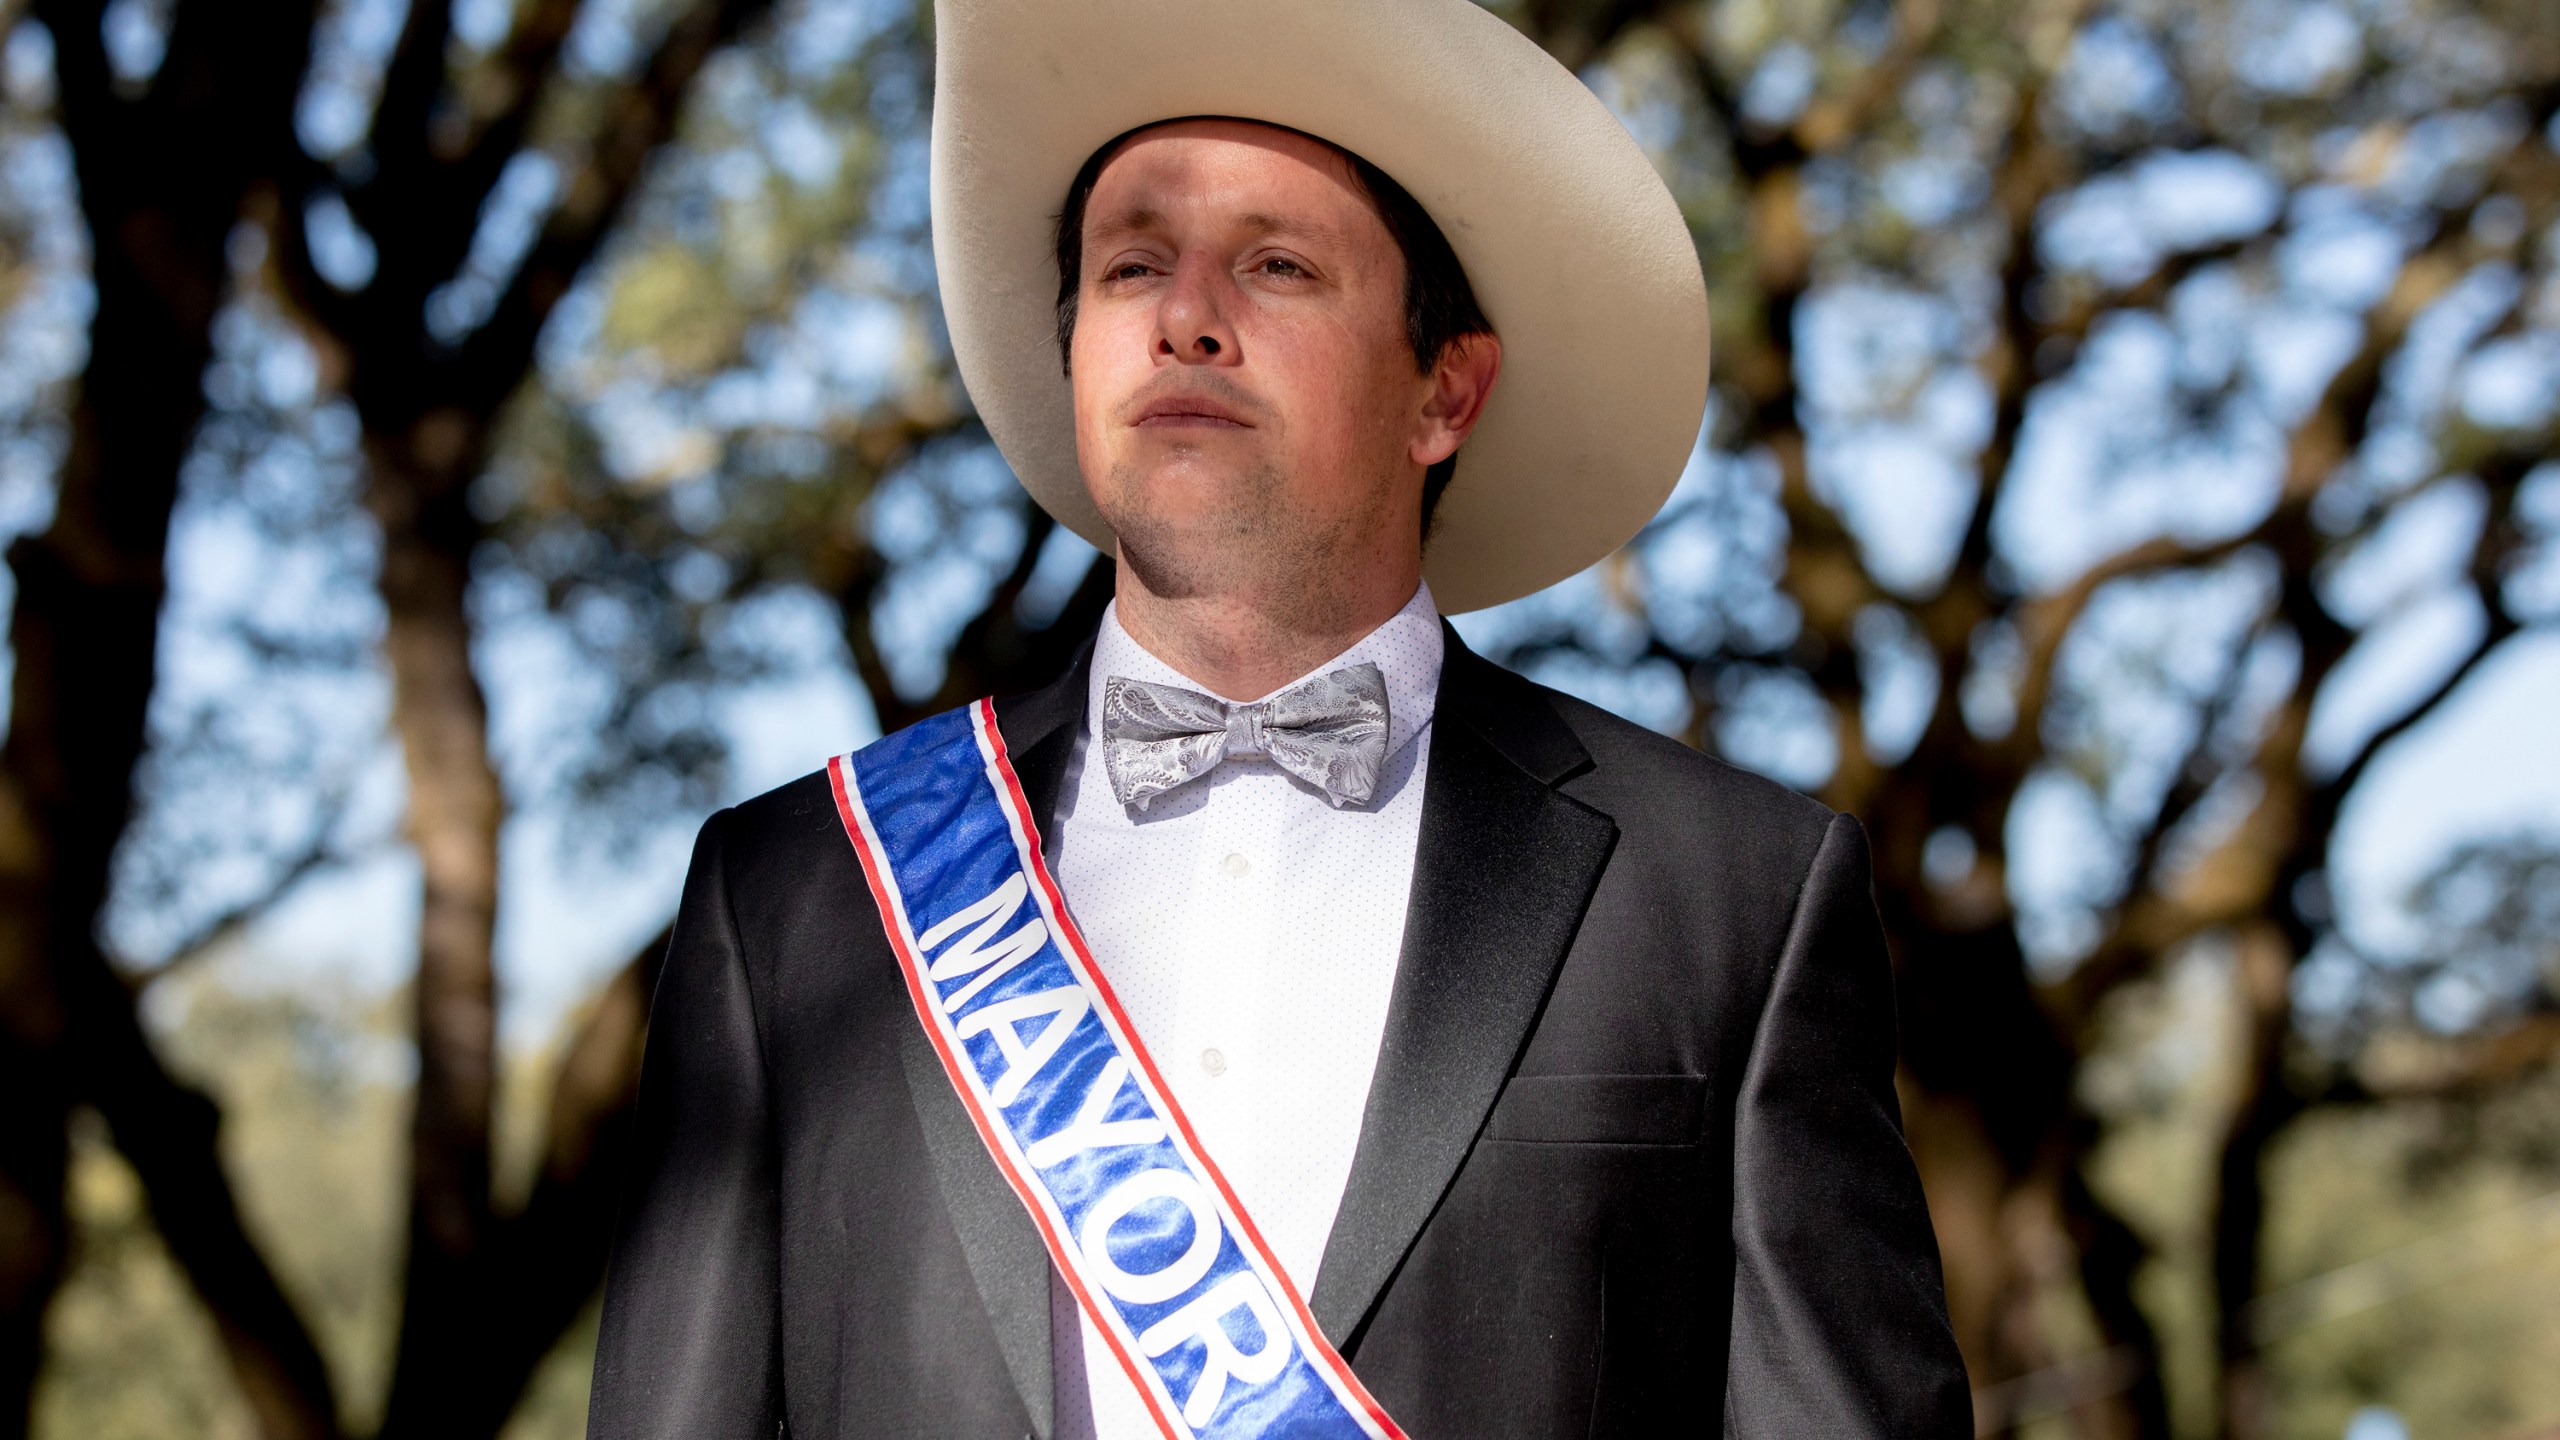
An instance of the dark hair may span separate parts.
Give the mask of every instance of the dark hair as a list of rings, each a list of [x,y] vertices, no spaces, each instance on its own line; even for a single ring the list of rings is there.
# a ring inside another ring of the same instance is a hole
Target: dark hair
[[[1357,154],[1315,136],[1307,136],[1342,157],[1394,241],[1405,265],[1404,297],[1408,338],[1419,373],[1430,374],[1450,344],[1469,335],[1493,333],[1460,263],[1442,231],[1418,201],[1394,179]],[[1144,131],[1180,121],[1167,119],[1121,133],[1092,152],[1074,177],[1057,220],[1055,246],[1059,277],[1055,324],[1063,368],[1071,368],[1071,342],[1077,316],[1082,253],[1081,228],[1090,195],[1105,164],[1125,141]],[[1456,454],[1428,467],[1423,487],[1422,516],[1426,537],[1439,501],[1455,473]]]

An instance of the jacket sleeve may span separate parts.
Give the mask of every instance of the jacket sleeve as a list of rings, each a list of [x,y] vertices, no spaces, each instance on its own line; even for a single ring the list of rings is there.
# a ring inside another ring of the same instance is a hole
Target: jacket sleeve
[[[1734,1195],[1735,1292],[1724,1433],[1739,1440],[1811,1436],[1963,1439],[1973,1432],[1966,1376],[1948,1321],[1938,1253],[1914,1166],[1903,1141],[1894,1084],[1896,1037],[1891,973],[1873,901],[1864,834],[1853,818],[1835,816],[1801,890],[1736,1100]]]
[[[673,937],[653,999],[636,1112],[633,1165],[608,1268],[588,1429],[590,1440],[653,1440],[717,1436],[769,1440],[780,1429],[777,1194],[770,1088],[758,1020],[728,894],[723,851],[725,812],[706,823],[695,848]]]

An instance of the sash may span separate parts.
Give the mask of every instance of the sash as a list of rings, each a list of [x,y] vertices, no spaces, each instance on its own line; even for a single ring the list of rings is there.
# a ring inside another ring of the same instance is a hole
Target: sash
[[[828,766],[840,815],[869,883],[918,1017],[991,1156],[1028,1210],[1058,1268],[1169,1440],[1404,1440],[1399,1429],[1329,1343],[1178,1107],[1098,969],[1051,876],[989,700],[912,725]]]

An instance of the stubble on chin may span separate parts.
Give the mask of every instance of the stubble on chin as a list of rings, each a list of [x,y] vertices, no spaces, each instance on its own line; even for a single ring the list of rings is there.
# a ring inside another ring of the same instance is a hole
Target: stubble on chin
[[[1132,464],[1115,466],[1104,516],[1118,539],[1119,560],[1155,598],[1178,603],[1246,600],[1267,625],[1304,634],[1334,629],[1337,613],[1351,602],[1339,581],[1363,521],[1330,519],[1289,504],[1286,483],[1275,467],[1262,466],[1226,479],[1214,504],[1186,516],[1152,500],[1150,487],[1157,484]]]

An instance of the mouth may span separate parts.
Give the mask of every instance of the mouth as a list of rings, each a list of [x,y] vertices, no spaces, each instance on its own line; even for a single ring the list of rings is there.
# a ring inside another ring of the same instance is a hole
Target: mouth
[[[1205,397],[1161,397],[1140,410],[1132,423],[1138,428],[1161,429],[1250,429],[1253,425],[1234,409]]]

